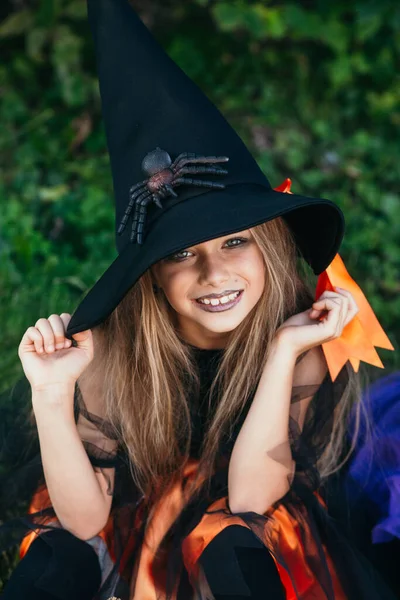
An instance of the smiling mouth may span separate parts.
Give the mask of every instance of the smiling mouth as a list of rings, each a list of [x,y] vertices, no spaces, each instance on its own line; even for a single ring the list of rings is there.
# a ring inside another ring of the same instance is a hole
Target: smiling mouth
[[[207,297],[197,299],[196,301],[200,303],[208,305],[210,304],[214,306],[221,304],[225,304],[237,298],[241,290],[240,290],[218,297],[211,297],[207,298]]]
[[[243,293],[243,289],[238,291],[227,295],[220,298],[200,299],[202,300],[196,299],[195,302],[200,308],[208,312],[219,312],[227,310],[239,303]]]

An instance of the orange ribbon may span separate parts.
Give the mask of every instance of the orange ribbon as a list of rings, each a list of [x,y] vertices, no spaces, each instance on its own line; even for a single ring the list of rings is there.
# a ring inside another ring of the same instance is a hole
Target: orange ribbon
[[[361,289],[348,272],[341,257],[337,253],[329,266],[318,277],[315,294],[316,301],[325,290],[335,291],[336,286],[350,291],[356,302],[359,309],[358,313],[344,328],[340,337],[322,344],[322,348],[326,359],[332,381],[334,381],[344,365],[349,360],[355,372],[358,372],[360,360],[378,367],[385,368],[373,346],[391,350],[395,350],[383,329]],[[288,177],[281,185],[275,188],[276,191],[290,194],[291,181]]]

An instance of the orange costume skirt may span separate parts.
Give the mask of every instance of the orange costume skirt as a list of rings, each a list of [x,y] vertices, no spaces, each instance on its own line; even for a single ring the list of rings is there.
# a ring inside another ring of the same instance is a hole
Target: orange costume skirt
[[[278,503],[265,512],[262,530],[257,529],[257,537],[271,551],[288,600],[312,600],[327,597],[306,558],[311,554],[318,555],[317,549],[310,548],[313,538],[308,534],[307,553],[301,533],[304,528],[282,502]],[[166,561],[157,552],[160,542],[181,511],[186,500],[182,480],[177,482],[172,489],[159,500],[152,521],[146,527],[144,538],[130,577],[129,588],[129,600],[165,600],[164,588],[167,570]],[[212,503],[206,510],[198,523],[182,541],[182,554],[184,565],[193,588],[201,591],[201,600],[213,597],[198,561],[205,547],[225,528],[232,525],[240,525],[250,529],[251,525],[238,514],[230,513],[226,496]],[[136,543],[135,532],[140,523],[140,510],[137,509],[136,524],[127,539],[118,567],[120,574],[124,572],[131,552]],[[332,561],[323,545],[324,556],[331,580],[333,596],[337,600],[346,599]],[[112,561],[116,561],[113,531],[113,516],[112,511],[106,527],[97,536],[104,541]],[[46,487],[42,487],[35,493],[30,506],[29,513],[33,514],[51,505]],[[41,531],[35,530],[25,536],[20,547],[21,558],[25,555],[33,541]],[[198,459],[190,459],[185,467],[184,478],[187,481],[194,477],[198,463]],[[316,492],[314,496],[323,508],[324,502]],[[47,524],[55,523],[57,518],[48,518]],[[176,588],[171,598],[176,599]]]

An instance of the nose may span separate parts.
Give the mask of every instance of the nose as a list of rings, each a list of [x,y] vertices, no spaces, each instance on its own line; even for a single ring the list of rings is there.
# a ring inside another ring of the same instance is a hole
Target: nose
[[[230,278],[229,270],[223,258],[216,255],[208,255],[203,257],[201,261],[200,260],[199,285],[206,286],[208,285],[217,288],[221,288]]]

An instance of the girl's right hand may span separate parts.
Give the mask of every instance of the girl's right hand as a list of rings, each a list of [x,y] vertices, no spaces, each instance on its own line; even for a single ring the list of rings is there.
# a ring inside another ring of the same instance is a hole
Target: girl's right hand
[[[74,386],[78,378],[93,359],[93,338],[91,329],[72,335],[73,339],[77,342],[77,347],[72,346],[72,341],[66,338],[65,334],[71,315],[63,312],[61,315],[53,314],[47,318],[40,318],[33,327],[29,327],[23,336],[18,349],[18,354],[22,364],[25,374],[31,385],[32,389],[40,390],[56,386]]]

